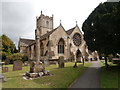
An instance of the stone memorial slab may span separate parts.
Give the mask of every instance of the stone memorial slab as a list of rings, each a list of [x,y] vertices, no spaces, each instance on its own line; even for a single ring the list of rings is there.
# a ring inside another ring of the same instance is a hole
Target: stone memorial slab
[[[14,60],[13,67],[13,71],[18,70],[22,70],[22,66],[23,62],[19,60],[15,61]]]
[[[60,56],[62,57],[59,57],[58,64],[59,68],[64,68],[64,57]]]

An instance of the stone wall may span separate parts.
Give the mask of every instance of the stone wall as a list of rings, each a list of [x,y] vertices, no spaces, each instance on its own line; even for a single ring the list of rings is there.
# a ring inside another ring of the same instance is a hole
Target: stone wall
[[[68,58],[68,37],[67,39],[68,36],[66,32],[64,30],[62,26],[59,26],[56,31],[53,32],[51,36],[50,34],[50,39],[53,43],[53,46],[51,47],[51,51],[54,51],[55,56],[51,58],[53,59],[57,59],[61,56],[63,56],[65,60],[66,59]],[[58,54],[58,43],[61,38],[63,39],[65,43],[64,44],[64,54]]]

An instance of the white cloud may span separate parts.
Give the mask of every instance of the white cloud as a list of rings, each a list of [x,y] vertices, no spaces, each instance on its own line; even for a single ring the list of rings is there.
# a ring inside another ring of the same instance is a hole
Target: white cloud
[[[61,19],[62,24],[66,30],[67,30],[75,26],[76,25],[76,21],[78,21],[78,24],[81,29],[82,25],[82,24],[88,16],[101,2],[105,2],[107,0],[2,0],[2,15],[4,15],[1,21],[3,26],[2,31],[3,29],[3,33],[7,34],[16,44],[17,45],[19,38],[19,37],[30,38],[34,39],[35,33],[34,33],[36,25],[36,16],[39,16],[41,12],[42,9],[43,13],[44,14],[49,16],[53,16],[51,15],[54,14],[54,28],[56,28],[59,24]]]
[[[107,2],[119,2],[120,0],[107,0]]]

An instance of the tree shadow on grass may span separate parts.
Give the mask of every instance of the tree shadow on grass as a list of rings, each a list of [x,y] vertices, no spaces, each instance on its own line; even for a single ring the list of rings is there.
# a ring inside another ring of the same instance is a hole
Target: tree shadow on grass
[[[101,69],[102,69],[101,73],[101,77],[102,81],[101,79],[103,85],[101,86],[105,87],[110,88],[108,87],[112,88],[110,87],[119,88],[120,90],[120,66],[118,65],[111,65],[111,63],[107,69],[104,65]]]

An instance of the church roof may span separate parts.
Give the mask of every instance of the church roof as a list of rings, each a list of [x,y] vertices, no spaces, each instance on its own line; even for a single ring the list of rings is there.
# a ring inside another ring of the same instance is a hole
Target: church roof
[[[27,46],[36,40],[28,39],[20,38],[19,45],[20,46]]]
[[[59,26],[57,28],[53,29],[53,30],[48,32],[48,33],[45,34],[40,37],[40,40],[43,40],[53,33]],[[36,43],[35,40],[28,45],[32,45]]]
[[[26,39],[20,38],[20,42],[19,44],[20,46],[23,45],[21,46],[25,45],[24,46],[32,45],[36,43],[35,40],[30,39]],[[51,31],[49,31],[49,32],[45,34],[40,37],[40,40],[43,40],[50,36],[53,32],[61,26],[61,23],[59,26]],[[67,34],[70,35],[76,27],[74,27],[66,31]],[[21,42],[22,42],[22,43],[21,44]],[[25,44],[23,44],[23,43],[24,43]]]
[[[57,29],[60,27],[58,25],[58,27],[54,29],[51,31],[50,31],[42,36],[41,35],[40,40],[43,40],[50,35]]]
[[[76,26],[66,31],[67,34],[70,35],[76,27]]]
[[[45,39],[47,37],[53,33],[56,29],[52,29],[54,30],[50,31],[47,33],[41,36],[40,39],[41,40]]]

